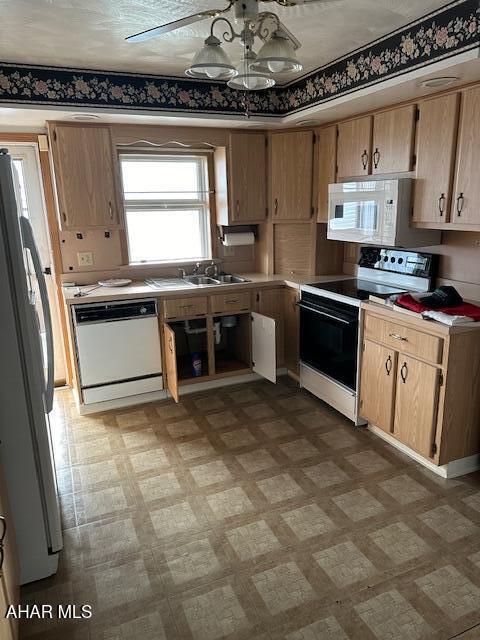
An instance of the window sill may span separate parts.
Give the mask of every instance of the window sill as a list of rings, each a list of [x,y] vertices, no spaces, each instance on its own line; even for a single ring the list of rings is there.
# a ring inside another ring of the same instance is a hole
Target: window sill
[[[180,267],[194,265],[198,262],[202,263],[200,264],[213,262],[218,264],[222,261],[216,258],[206,258],[204,259],[182,260],[177,261],[161,262],[130,263],[125,265],[120,265],[119,269],[131,271],[132,270],[150,270],[156,268],[178,268]]]

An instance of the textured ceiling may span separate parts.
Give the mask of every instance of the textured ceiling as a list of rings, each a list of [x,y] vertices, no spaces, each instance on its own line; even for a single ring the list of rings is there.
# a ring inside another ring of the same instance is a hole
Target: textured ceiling
[[[206,20],[143,43],[128,43],[123,39],[128,35],[210,8],[224,7],[226,3],[216,0],[0,0],[0,61],[170,75],[182,75],[185,68],[208,34],[210,21]],[[282,8],[272,4],[260,4],[262,10],[275,10],[285,24],[303,42],[298,54],[306,72],[325,64],[446,4],[445,0],[338,0],[327,4],[313,3],[290,8]],[[240,58],[241,50],[237,43],[225,47],[235,62]]]

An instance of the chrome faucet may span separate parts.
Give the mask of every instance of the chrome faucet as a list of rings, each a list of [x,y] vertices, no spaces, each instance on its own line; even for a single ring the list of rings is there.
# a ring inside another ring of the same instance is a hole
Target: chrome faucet
[[[201,267],[201,263],[199,262],[197,262],[193,270],[193,275],[198,275],[200,272]]]
[[[183,268],[179,268],[178,271],[179,275],[183,280],[186,276],[186,270]]]
[[[213,261],[205,268],[205,275],[215,278],[218,274],[218,268],[217,264]],[[213,270],[213,275],[211,272],[212,268]]]

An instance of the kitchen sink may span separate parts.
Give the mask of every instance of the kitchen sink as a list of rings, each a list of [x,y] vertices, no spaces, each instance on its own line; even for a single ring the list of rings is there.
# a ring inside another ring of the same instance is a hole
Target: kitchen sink
[[[195,285],[218,285],[220,284],[219,280],[206,276],[199,276],[196,275],[192,276],[188,276],[184,278],[185,281]]]
[[[216,276],[216,278],[219,282],[224,284],[233,283],[244,283],[249,282],[249,280],[245,278],[239,276],[228,274],[224,274],[226,275],[220,275]]]

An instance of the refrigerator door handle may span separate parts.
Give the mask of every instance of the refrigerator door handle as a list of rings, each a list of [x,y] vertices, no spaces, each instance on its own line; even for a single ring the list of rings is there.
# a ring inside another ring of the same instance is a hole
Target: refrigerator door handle
[[[30,222],[25,216],[20,216],[20,225],[24,247],[30,251],[31,256],[38,284],[43,311],[45,327],[47,355],[47,378],[44,391],[44,400],[46,413],[50,413],[53,407],[54,383],[54,360],[53,337],[51,315],[45,278],[38,250]]]

